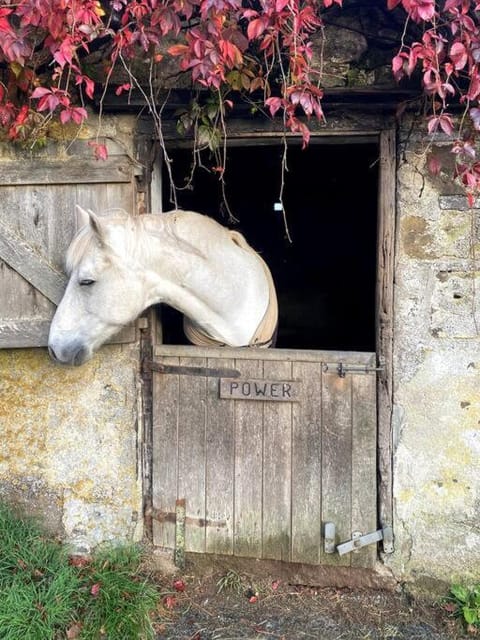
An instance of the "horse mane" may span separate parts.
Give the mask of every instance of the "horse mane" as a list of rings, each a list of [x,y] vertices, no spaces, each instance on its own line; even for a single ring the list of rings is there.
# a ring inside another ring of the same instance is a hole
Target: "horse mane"
[[[110,222],[122,225],[128,220],[133,222],[135,230],[143,230],[147,235],[170,239],[176,248],[206,260],[207,256],[200,247],[193,245],[176,224],[178,219],[192,217],[192,223],[197,219],[212,225],[213,229],[224,235],[241,248],[253,251],[250,245],[241,233],[226,228],[208,216],[193,211],[175,210],[153,216],[130,216],[125,210],[116,208],[107,210],[99,214],[99,218],[105,218]],[[87,224],[78,231],[67,250],[65,263],[67,274],[70,275],[83,258],[92,248],[98,240],[91,226]]]

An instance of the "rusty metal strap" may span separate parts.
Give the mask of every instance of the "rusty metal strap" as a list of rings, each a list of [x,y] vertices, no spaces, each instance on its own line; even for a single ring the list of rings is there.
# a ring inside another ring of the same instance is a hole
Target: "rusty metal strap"
[[[202,528],[208,527],[223,528],[227,527],[227,523],[226,520],[217,520],[185,516],[185,522],[187,525],[196,526]],[[177,520],[177,512],[170,512],[162,511],[158,509],[150,507],[146,511],[145,515],[150,517],[160,523],[166,522],[175,524]]]
[[[237,378],[241,375],[239,371],[234,369],[227,369],[204,367],[198,367],[175,365],[168,365],[154,362],[150,362],[151,371],[164,374],[185,375],[194,376],[213,377],[224,378],[222,377],[233,378]]]

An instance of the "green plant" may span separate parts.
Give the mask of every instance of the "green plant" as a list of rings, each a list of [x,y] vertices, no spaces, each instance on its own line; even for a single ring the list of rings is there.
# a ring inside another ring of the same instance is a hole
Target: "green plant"
[[[217,594],[228,590],[240,594],[245,590],[245,583],[244,579],[240,574],[233,570],[229,570],[226,574],[219,579],[216,584],[217,586]]]
[[[480,583],[469,587],[458,585],[453,585],[450,590],[447,604],[445,608],[456,617],[462,618],[465,623],[474,627],[480,627]]]
[[[76,570],[69,565],[66,551],[60,544],[45,537],[37,526],[31,521],[15,517],[13,513],[4,507],[0,507],[0,640],[46,640],[52,638],[71,621],[77,595],[81,582]]]
[[[99,553],[85,570],[85,577],[88,588],[84,595],[84,612],[82,616],[82,631],[81,638],[85,640],[96,640],[99,636],[99,630],[108,638],[114,639],[118,638],[133,639],[142,638],[149,639],[154,637],[149,614],[158,601],[158,593],[154,586],[149,584],[138,572],[142,553],[138,547],[126,546],[124,547],[113,547]]]
[[[66,637],[81,640],[149,640],[154,636],[149,614],[155,607],[159,596],[156,589],[140,574],[141,549],[135,546],[112,547],[95,554],[92,560],[70,558],[66,547],[46,536],[32,520],[18,517],[10,510],[0,504],[0,640],[52,640]]]

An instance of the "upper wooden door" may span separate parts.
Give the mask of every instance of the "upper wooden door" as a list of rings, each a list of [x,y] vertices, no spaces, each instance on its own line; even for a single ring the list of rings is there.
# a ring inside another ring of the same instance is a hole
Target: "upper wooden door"
[[[0,165],[0,196],[1,202],[0,229],[0,348],[46,346],[49,327],[55,308],[62,297],[66,282],[63,270],[65,252],[76,230],[76,204],[101,212],[109,208],[119,207],[134,212],[136,189],[132,162],[125,156],[113,156],[102,164],[92,158],[71,158],[66,161],[49,162],[43,159],[29,160],[23,158],[19,161],[3,160]],[[116,341],[130,341],[134,336],[130,327],[117,336]]]

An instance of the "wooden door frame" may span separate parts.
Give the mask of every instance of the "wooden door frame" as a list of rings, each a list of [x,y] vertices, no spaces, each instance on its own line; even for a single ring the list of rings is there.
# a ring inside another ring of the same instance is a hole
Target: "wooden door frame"
[[[377,272],[375,309],[376,325],[376,353],[380,370],[377,379],[377,452],[378,516],[380,528],[393,526],[393,468],[392,419],[393,397],[393,306],[396,224],[396,131],[390,120],[387,126],[375,126],[371,128],[351,130],[345,129],[312,132],[311,143],[338,144],[352,142],[377,142],[379,151],[378,200],[377,207]],[[264,131],[252,133],[241,129],[230,132],[228,144],[244,146],[273,143],[285,136],[283,132]],[[161,158],[158,157],[153,175],[150,200],[155,211],[162,211]],[[151,465],[147,463],[146,491],[146,525],[148,530],[151,517]],[[151,332],[153,345],[161,342],[162,332],[152,313],[151,318]],[[173,134],[167,142],[172,146],[184,146],[190,144]],[[148,448],[151,453],[151,443]]]

